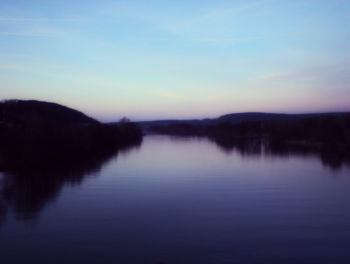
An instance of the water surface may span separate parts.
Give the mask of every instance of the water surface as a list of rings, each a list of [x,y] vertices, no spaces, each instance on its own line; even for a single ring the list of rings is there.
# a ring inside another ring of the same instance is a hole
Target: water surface
[[[345,164],[330,166],[316,154],[295,154],[273,155],[259,146],[258,151],[224,148],[206,139],[159,136],[146,136],[141,146],[120,153],[116,156],[74,167],[32,172],[0,173],[0,263],[140,263],[150,264],[163,263],[174,264],[199,263],[203,264],[238,263],[350,263],[350,168]]]

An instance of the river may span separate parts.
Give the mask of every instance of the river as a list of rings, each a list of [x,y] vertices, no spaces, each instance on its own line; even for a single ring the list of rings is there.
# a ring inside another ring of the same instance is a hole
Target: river
[[[67,168],[56,168],[32,172],[0,173],[0,263],[70,263],[173,264],[270,263],[350,263],[350,168],[348,164],[331,166],[317,155],[311,153],[276,155],[261,148],[257,151],[224,148],[205,138],[181,138],[165,136],[146,136],[140,146],[125,150],[107,159]]]

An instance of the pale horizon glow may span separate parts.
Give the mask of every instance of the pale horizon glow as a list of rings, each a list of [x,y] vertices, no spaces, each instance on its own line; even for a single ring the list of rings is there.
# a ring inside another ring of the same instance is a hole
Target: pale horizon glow
[[[86,1],[2,0],[0,4],[0,99],[31,99],[55,102],[74,108],[102,121],[115,121],[126,115],[133,120],[212,118],[235,112],[263,112],[298,113],[350,111],[350,1],[340,0],[329,1],[323,0],[294,1],[280,0],[190,1]]]

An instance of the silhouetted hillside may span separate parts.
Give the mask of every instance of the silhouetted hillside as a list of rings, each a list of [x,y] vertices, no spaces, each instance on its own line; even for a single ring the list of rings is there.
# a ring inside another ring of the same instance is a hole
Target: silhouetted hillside
[[[54,121],[55,123],[68,124],[96,124],[99,122],[76,110],[54,103],[37,101],[35,100],[7,100],[0,103],[0,125],[7,124],[16,125],[37,122],[47,122]]]
[[[148,128],[151,133],[187,136],[202,136],[210,138],[218,144],[226,149],[236,148],[241,149],[246,149],[245,146],[252,146],[251,142],[263,142],[272,151],[277,152],[281,150],[284,153],[299,151],[306,152],[316,152],[331,164],[336,162],[331,161],[350,160],[350,113],[319,114],[303,115],[287,115],[273,114],[248,113],[244,114],[229,115],[219,118],[222,122],[213,123],[209,125],[185,123],[178,122],[165,125],[153,125]]]
[[[271,114],[253,113],[238,114],[223,116],[219,118],[211,124],[207,125],[196,123],[192,124],[188,122],[184,123],[178,122],[165,125],[161,123],[149,127],[149,130],[154,133],[180,135],[193,135],[208,136],[216,138],[232,140],[233,139],[244,139],[265,137],[275,142],[288,141],[304,141],[318,143],[335,143],[350,144],[350,113],[316,114],[294,115]]]
[[[348,114],[343,112],[327,113],[322,113],[300,114],[292,114],[270,113],[248,112],[244,113],[235,113],[223,115],[217,118],[196,119],[182,120],[163,120],[147,121],[137,122],[142,128],[145,132],[150,132],[150,128],[155,126],[160,127],[178,124],[180,126],[185,124],[189,125],[198,126],[205,126],[216,125],[220,123],[225,123],[238,124],[242,122],[250,122],[273,121],[293,121],[308,118],[323,117],[342,116]]]
[[[26,167],[40,167],[52,165],[53,163],[70,162],[89,156],[113,151],[119,148],[140,142],[142,138],[141,130],[138,125],[130,122],[125,122],[112,125],[102,124],[78,111],[57,104],[35,101],[26,101],[13,100],[0,103],[0,170],[9,169],[16,169]]]
[[[275,121],[287,121],[298,120],[307,118],[333,116],[337,116],[345,114],[343,113],[336,113],[338,112],[332,113],[322,113],[300,114],[292,114],[270,113],[248,112],[244,113],[237,113],[229,114],[221,116],[215,120],[215,123],[226,122],[230,122],[235,124],[243,122],[268,121],[266,120]]]

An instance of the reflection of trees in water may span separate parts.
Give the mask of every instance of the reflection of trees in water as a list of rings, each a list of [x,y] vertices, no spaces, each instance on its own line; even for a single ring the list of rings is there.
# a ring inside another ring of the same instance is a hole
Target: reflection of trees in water
[[[211,138],[212,141],[222,150],[227,153],[232,153],[230,152],[236,151],[240,153],[240,155],[245,156],[257,156],[261,155],[262,151],[262,143],[261,139],[251,139],[253,140],[245,139],[233,139],[215,138]]]
[[[6,212],[6,208],[4,203],[0,195],[0,228],[5,219]],[[0,189],[1,187],[1,181],[0,183]]]
[[[236,151],[243,156],[259,156],[263,154],[273,156],[286,157],[291,155],[298,156],[315,156],[321,161],[324,166],[335,170],[340,169],[344,165],[350,166],[350,158],[349,154],[345,151],[340,151],[335,149],[331,147],[324,146],[322,147],[318,146],[314,146],[291,144],[274,144],[266,140],[256,139],[228,139],[224,140],[223,138],[210,138],[222,150],[226,153],[230,153]]]
[[[32,170],[24,170],[13,172],[5,172],[0,183],[0,225],[5,219],[6,213],[12,211],[17,219],[26,220],[36,219],[44,207],[49,203],[54,201],[65,185],[79,185],[89,176],[96,175],[107,161],[116,156],[118,151],[115,150],[103,153],[96,153],[92,156],[90,155],[70,163],[65,163],[55,167]]]
[[[315,156],[321,161],[324,166],[333,170],[338,170],[344,165],[350,166],[350,157],[348,152],[337,149],[333,146],[321,145],[323,146],[317,146],[298,144],[269,144],[267,148],[268,154],[273,155],[286,155],[311,156]]]

